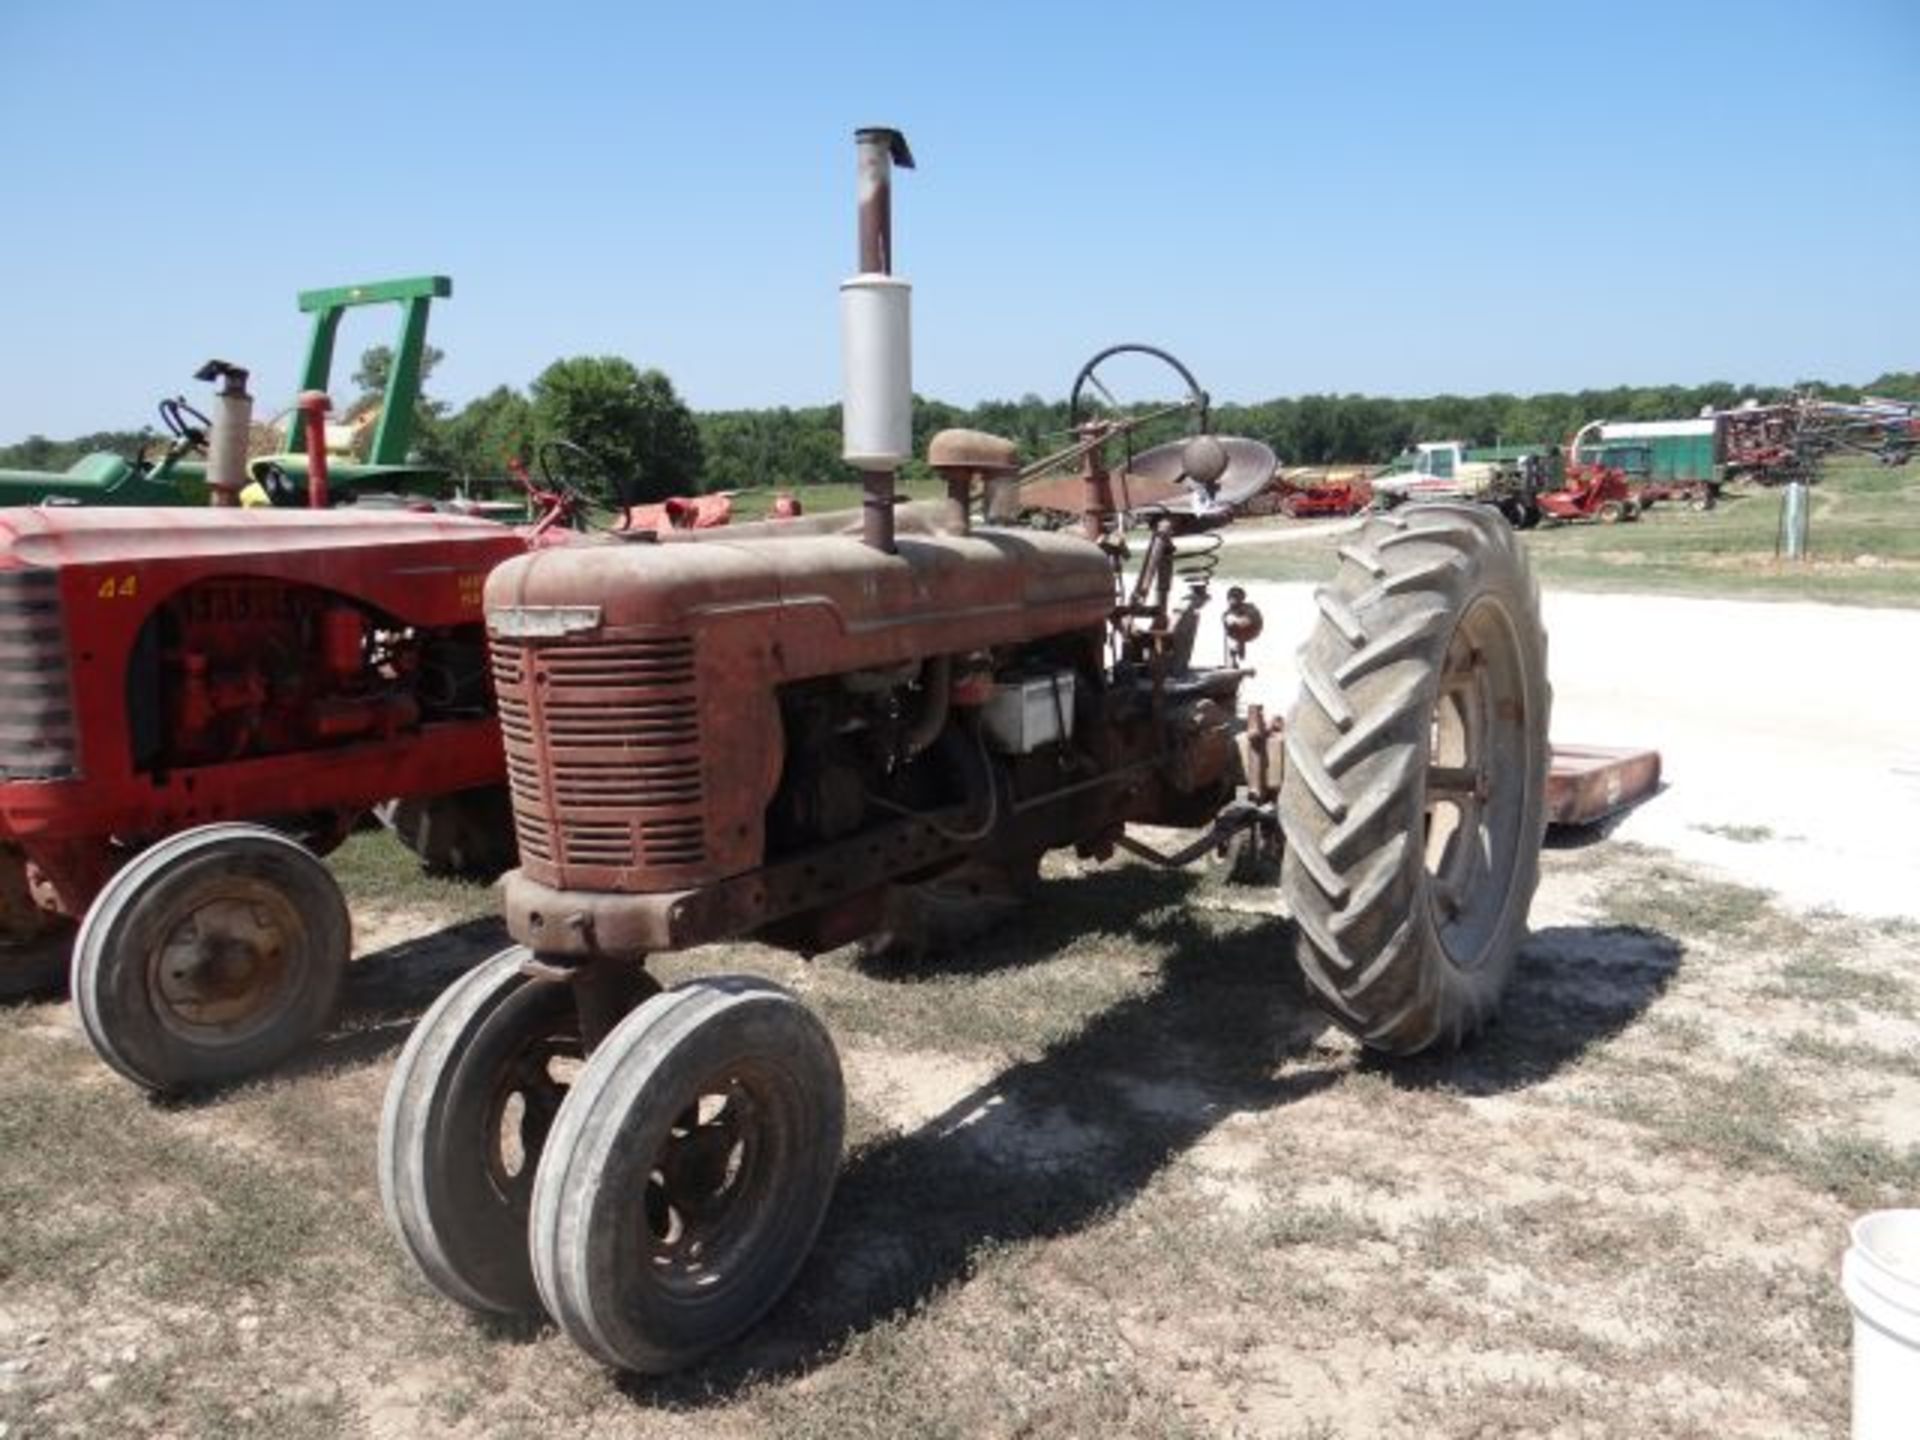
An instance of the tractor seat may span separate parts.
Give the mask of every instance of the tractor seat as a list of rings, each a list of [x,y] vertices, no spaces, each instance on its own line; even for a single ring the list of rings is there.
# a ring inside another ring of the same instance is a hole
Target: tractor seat
[[[958,428],[941,430],[931,437],[927,450],[927,464],[935,470],[961,470],[985,476],[1009,474],[1018,470],[1018,449],[1014,442],[988,432]]]

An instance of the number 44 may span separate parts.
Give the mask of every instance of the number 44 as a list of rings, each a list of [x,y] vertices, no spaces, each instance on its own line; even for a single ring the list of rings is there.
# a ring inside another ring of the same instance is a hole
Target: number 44
[[[104,600],[131,598],[137,594],[137,574],[130,573],[119,577],[108,576],[101,581],[97,593],[97,597]]]

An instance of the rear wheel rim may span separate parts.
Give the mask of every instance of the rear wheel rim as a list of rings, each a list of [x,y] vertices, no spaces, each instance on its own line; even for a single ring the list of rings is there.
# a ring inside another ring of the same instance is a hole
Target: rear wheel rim
[[[1445,653],[1430,723],[1424,830],[1428,904],[1438,940],[1456,966],[1471,970],[1483,962],[1509,902],[1509,888],[1501,878],[1511,874],[1518,858],[1524,797],[1526,701],[1518,641],[1504,607],[1484,596],[1464,610]]]
[[[583,1052],[576,1025],[562,1021],[543,1026],[503,1061],[492,1079],[490,1100],[485,1109],[481,1140],[487,1179],[501,1203],[523,1216],[527,1211],[539,1159]]]

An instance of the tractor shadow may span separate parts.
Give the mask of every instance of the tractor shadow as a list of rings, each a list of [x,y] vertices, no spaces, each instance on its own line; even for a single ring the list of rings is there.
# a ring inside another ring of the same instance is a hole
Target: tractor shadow
[[[1612,813],[1590,823],[1581,825],[1550,825],[1545,836],[1542,847],[1550,851],[1581,850],[1610,838],[1615,830],[1642,807],[1656,799],[1670,788],[1669,782],[1663,779],[1648,794]]]
[[[1453,1053],[1394,1058],[1363,1051],[1358,1065],[1405,1089],[1443,1089],[1469,1096],[1494,1095],[1539,1084],[1626,1029],[1663,994],[1678,972],[1685,952],[1682,943],[1663,932],[1629,925],[1553,926],[1533,933],[1517,959],[1515,972],[1496,1020],[1470,1044]]]
[[[361,1067],[388,1059],[400,1049],[418,1019],[454,980],[510,943],[502,919],[490,915],[459,923],[358,956],[347,968],[338,1006],[321,1036],[272,1072],[289,1080],[312,1073]]]
[[[1191,877],[1128,868],[1119,884],[1131,940],[1164,955],[1156,986],[1107,1010],[1033,1059],[1012,1065],[912,1131],[879,1138],[850,1155],[820,1237],[791,1291],[746,1339],[687,1376],[620,1381],[636,1402],[693,1407],[725,1400],[768,1378],[797,1379],[834,1361],[854,1338],[968,1278],[981,1254],[995,1246],[1071,1235],[1109,1218],[1231,1115],[1275,1113],[1363,1071],[1383,1071],[1399,1085],[1452,1087],[1477,1096],[1533,1086],[1624,1028],[1662,993],[1678,965],[1681,948],[1664,934],[1610,927],[1544,930],[1527,945],[1507,999],[1506,1020],[1462,1053],[1426,1060],[1388,1062],[1358,1057],[1345,1045],[1316,1044],[1327,1026],[1296,976],[1291,923],[1272,917],[1205,918],[1178,905],[1195,887]],[[1111,880],[1085,877],[1044,886],[1040,908],[1076,908],[1079,897],[1113,894]],[[1020,963],[1035,939],[1012,942],[1003,963]]]
[[[977,978],[1048,964],[1077,941],[1136,943],[1144,939],[1140,919],[1155,909],[1190,902],[1200,885],[1192,871],[1161,871],[1121,864],[1043,881],[1035,897],[983,933],[955,943],[945,952],[872,954],[855,945],[850,952],[852,967],[867,978],[884,983],[949,985],[957,979]]]

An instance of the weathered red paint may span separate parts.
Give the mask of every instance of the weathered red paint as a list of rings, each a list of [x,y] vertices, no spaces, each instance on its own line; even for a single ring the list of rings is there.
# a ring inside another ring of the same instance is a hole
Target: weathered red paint
[[[0,845],[23,854],[40,904],[77,917],[129,847],[185,827],[217,820],[342,813],[389,799],[500,782],[502,771],[495,718],[485,709],[456,718],[422,720],[421,697],[403,674],[361,673],[348,651],[374,631],[410,632],[437,645],[482,645],[481,588],[494,564],[525,549],[524,537],[488,521],[401,512],[75,508],[0,510]]]
[[[1550,826],[1577,827],[1593,824],[1641,802],[1657,792],[1661,784],[1661,755],[1655,750],[1556,744],[1553,748],[1547,793],[1547,811]]]

